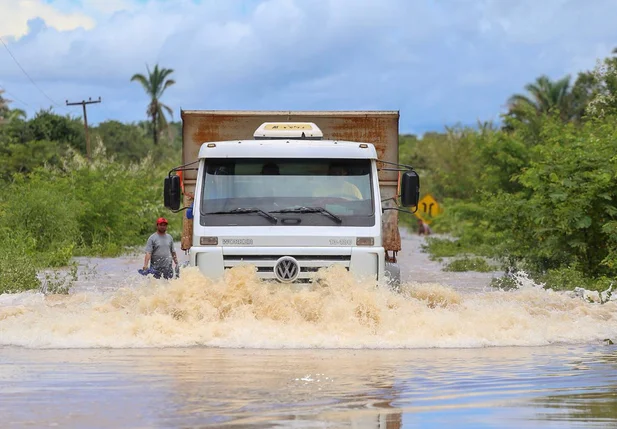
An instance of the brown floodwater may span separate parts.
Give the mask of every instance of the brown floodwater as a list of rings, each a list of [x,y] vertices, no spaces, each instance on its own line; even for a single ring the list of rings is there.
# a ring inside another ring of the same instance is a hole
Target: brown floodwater
[[[211,282],[194,269],[183,269],[180,278],[171,281],[147,279],[136,274],[143,258],[139,255],[108,259],[80,259],[81,276],[69,295],[47,296],[34,292],[0,296],[0,427],[151,428],[203,427],[354,428],[461,427],[617,427],[617,348],[606,340],[617,340],[617,301],[599,304],[524,282],[517,290],[501,291],[489,287],[491,278],[501,273],[448,273],[419,250],[423,238],[404,234],[402,258],[404,283],[399,293],[369,282],[356,282],[344,270],[328,270],[319,284],[297,287],[259,282],[250,266],[234,269],[223,281]]]

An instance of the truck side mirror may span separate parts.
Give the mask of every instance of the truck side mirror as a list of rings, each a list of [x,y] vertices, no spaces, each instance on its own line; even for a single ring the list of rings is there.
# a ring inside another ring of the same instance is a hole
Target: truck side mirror
[[[420,182],[418,174],[415,171],[411,170],[406,172],[402,175],[401,182],[401,206],[408,207],[417,206],[419,201],[420,189]]]
[[[176,175],[172,175],[174,176],[169,176],[164,179],[164,206],[171,210],[177,210],[180,208],[181,198],[181,194],[180,177]]]

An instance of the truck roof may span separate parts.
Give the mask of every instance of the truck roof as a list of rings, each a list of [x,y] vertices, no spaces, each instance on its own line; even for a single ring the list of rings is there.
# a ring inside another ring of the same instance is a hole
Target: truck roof
[[[368,143],[330,140],[306,140],[284,139],[261,140],[240,140],[203,143],[199,151],[198,158],[320,158],[361,159],[377,159],[377,154],[374,145]]]

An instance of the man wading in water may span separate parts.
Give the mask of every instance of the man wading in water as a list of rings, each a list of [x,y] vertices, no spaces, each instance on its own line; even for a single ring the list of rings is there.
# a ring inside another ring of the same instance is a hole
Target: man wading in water
[[[143,269],[138,271],[143,275],[153,274],[156,279],[160,278],[162,274],[164,278],[169,279],[174,276],[174,271],[172,265],[172,259],[178,269],[178,262],[175,250],[172,236],[166,232],[168,224],[167,220],[161,217],[157,221],[157,232],[153,233],[148,239],[145,250],[146,251]]]

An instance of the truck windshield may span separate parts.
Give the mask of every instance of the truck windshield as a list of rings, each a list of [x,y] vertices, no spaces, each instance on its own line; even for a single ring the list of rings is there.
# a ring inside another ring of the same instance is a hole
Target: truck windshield
[[[276,213],[280,225],[291,224],[285,221],[291,218],[299,225],[343,225],[366,226],[374,224],[374,203],[370,160],[310,159],[210,159],[206,160],[200,215],[200,222],[205,225],[268,225],[268,219],[255,212]],[[243,209],[243,213],[230,216],[225,213],[237,209]]]

